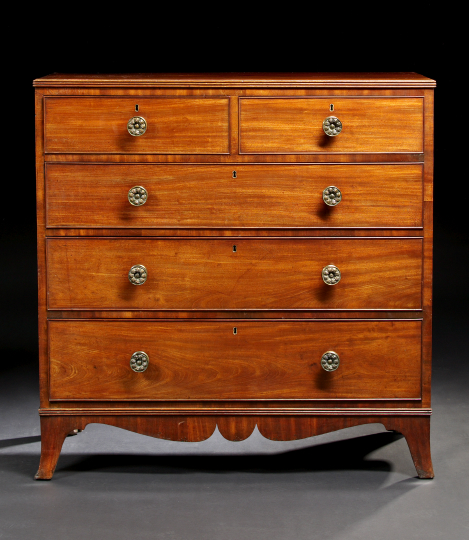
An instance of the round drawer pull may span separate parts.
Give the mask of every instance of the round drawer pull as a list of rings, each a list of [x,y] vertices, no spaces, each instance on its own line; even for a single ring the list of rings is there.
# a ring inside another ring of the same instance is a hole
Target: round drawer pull
[[[141,136],[146,132],[147,128],[147,123],[144,117],[136,116],[131,118],[128,122],[127,127],[129,133],[133,136]]]
[[[328,285],[335,285],[339,282],[341,278],[341,274],[339,269],[334,265],[328,265],[322,269],[322,277],[324,282]]]
[[[140,186],[134,186],[129,190],[128,195],[128,199],[131,205],[136,206],[140,206],[146,203],[148,197],[148,193],[146,189]]]
[[[332,116],[330,116],[323,121],[323,129],[326,135],[331,136],[337,136],[342,130],[342,124],[340,120],[336,117]]]
[[[340,362],[339,355],[333,351],[328,351],[322,355],[321,361],[321,365],[324,370],[328,372],[334,371],[338,369]]]
[[[334,206],[338,205],[341,201],[342,200],[342,196],[341,192],[337,187],[333,186],[330,186],[323,190],[323,200],[327,206]]]
[[[130,366],[132,370],[138,373],[143,372],[146,370],[149,364],[149,356],[145,352],[141,351],[137,351],[132,354],[130,361]]]
[[[147,276],[147,271],[144,265],[133,265],[128,274],[129,281],[134,285],[141,285],[146,282]]]

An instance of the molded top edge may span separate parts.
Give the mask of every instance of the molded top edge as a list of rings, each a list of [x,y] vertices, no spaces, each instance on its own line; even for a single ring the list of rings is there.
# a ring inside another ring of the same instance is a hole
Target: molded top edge
[[[436,81],[413,72],[398,72],[394,73],[380,72],[359,72],[285,73],[228,73],[149,73],[105,74],[73,74],[55,73],[33,80],[33,86],[38,87],[222,87],[283,87],[287,88],[302,87],[333,88],[331,87],[345,88],[382,87],[423,88],[436,87]]]

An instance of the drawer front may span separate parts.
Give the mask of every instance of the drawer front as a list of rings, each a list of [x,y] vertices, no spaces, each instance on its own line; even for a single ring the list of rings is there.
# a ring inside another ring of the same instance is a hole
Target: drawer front
[[[229,98],[148,98],[137,96],[132,98],[74,97],[45,97],[45,132],[44,149],[45,153],[62,153],[173,154],[220,154],[229,152]],[[139,136],[132,136],[127,129],[128,121],[135,116],[142,116],[147,124],[146,132]],[[138,112],[134,111],[138,104]]]
[[[337,153],[423,152],[423,98],[330,98],[240,98],[240,153]],[[327,136],[323,129],[323,121],[330,116],[336,116],[342,123],[342,130],[338,136]],[[334,112],[330,111],[330,106],[334,104]]]
[[[352,164],[282,165],[171,165],[129,164],[78,164],[48,163],[46,167],[46,203],[48,227],[88,227],[153,228],[210,227],[214,228],[285,227],[422,227],[422,165],[358,165]],[[327,206],[323,199],[323,191],[332,185],[339,188],[342,198],[338,206]],[[137,186],[144,187],[147,197],[142,206],[129,203],[129,190]]]
[[[307,322],[209,321],[158,322],[152,321],[50,321],[50,396],[52,400],[181,400],[327,399],[419,399],[421,395],[421,321],[382,321],[311,321]],[[333,350],[339,357],[339,368],[328,373],[321,366],[322,354]],[[148,355],[148,367],[142,372],[132,371],[130,364],[132,355],[140,350]],[[232,333],[235,325],[238,333]]]
[[[50,309],[98,309],[201,310],[297,309],[421,309],[421,279],[422,239],[410,238],[361,239],[327,238],[242,239],[168,238],[55,238],[47,240],[47,278],[49,291],[48,304]],[[321,275],[326,265],[335,265],[341,273],[341,280],[335,285],[326,285]],[[147,271],[146,282],[134,286],[127,275],[134,265],[143,265]]]

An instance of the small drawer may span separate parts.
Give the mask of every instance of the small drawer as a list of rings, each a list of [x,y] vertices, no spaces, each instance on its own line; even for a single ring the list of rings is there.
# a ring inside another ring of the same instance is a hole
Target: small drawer
[[[419,399],[421,395],[421,322],[385,320],[373,321],[207,321],[57,321],[49,321],[50,359],[50,400],[162,400],[171,401],[204,400],[274,400]]]
[[[46,222],[48,227],[135,228],[247,228],[374,227],[385,228],[422,227],[422,183],[423,164],[389,164],[237,165],[85,164],[47,163],[45,171],[46,183]],[[328,190],[332,185],[340,191],[340,199],[326,198]]]
[[[423,98],[406,98],[402,97],[384,98],[377,97],[367,98],[362,97],[340,98],[303,98],[240,98],[240,153],[268,154],[309,153],[423,153]],[[323,127],[323,122],[330,116],[338,118],[341,123],[341,132],[334,136],[327,135]]]
[[[45,97],[45,130],[44,149],[45,153],[161,154],[220,154],[229,153],[229,99],[224,97],[216,98],[136,97]],[[144,129],[135,129],[136,123],[129,125],[130,119],[142,117],[145,122]]]
[[[52,238],[47,240],[47,281],[49,290],[48,309],[187,310],[380,309],[421,309],[422,257],[422,240],[418,238],[210,238],[194,238]]]

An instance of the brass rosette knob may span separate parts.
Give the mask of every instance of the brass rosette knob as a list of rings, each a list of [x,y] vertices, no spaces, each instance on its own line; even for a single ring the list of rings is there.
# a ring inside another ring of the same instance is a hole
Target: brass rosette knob
[[[133,371],[138,373],[143,372],[148,368],[149,362],[149,356],[145,352],[141,351],[136,351],[138,352],[133,353],[130,360],[130,366]]]
[[[335,206],[340,203],[342,199],[342,195],[340,191],[337,187],[333,186],[328,186],[330,187],[325,188],[323,192],[323,200],[326,205],[331,206]]]
[[[336,117],[332,116],[330,116],[323,121],[323,129],[326,135],[331,136],[335,136],[339,135],[342,130],[342,124],[340,120]]]
[[[340,364],[340,359],[338,354],[333,351],[328,351],[322,355],[321,362],[321,366],[325,371],[329,372],[337,370]]]
[[[127,127],[129,133],[133,136],[141,136],[146,132],[147,128],[147,123],[144,117],[136,116],[131,118],[128,122]]]
[[[142,265],[133,265],[128,274],[129,281],[134,285],[142,285],[147,279],[147,272],[146,268]]]
[[[334,265],[328,265],[322,269],[322,277],[324,282],[328,285],[335,285],[339,282],[341,278],[341,274],[339,269]]]
[[[140,186],[134,186],[129,190],[128,195],[128,199],[131,205],[136,206],[141,206],[146,203],[148,197],[148,193],[146,189]]]

